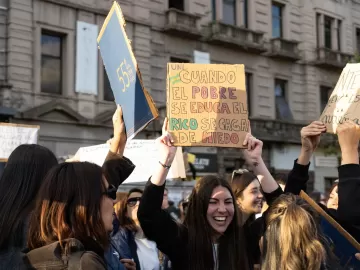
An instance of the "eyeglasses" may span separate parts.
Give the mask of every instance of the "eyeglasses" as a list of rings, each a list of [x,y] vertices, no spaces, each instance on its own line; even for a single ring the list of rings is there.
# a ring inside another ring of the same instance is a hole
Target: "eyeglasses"
[[[108,196],[107,197],[113,200],[116,200],[117,194],[116,195],[117,191],[117,188],[113,185],[109,185],[106,191],[101,194]]]
[[[241,175],[245,173],[246,172],[250,172],[246,169],[237,169],[239,170],[234,170],[232,174],[231,181],[231,183],[236,175]]]
[[[134,197],[127,200],[127,204],[129,207],[133,207],[138,203],[136,202],[140,202],[141,198],[142,197]]]

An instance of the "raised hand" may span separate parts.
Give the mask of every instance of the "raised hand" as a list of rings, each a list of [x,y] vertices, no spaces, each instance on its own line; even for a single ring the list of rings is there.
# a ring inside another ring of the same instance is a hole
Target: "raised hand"
[[[124,266],[126,269],[127,270],[136,270],[136,263],[131,259],[121,259],[120,261]]]
[[[359,164],[359,159],[358,150],[360,135],[360,126],[351,121],[342,124],[338,126],[336,131],[342,154],[342,164]]]
[[[177,148],[173,146],[173,140],[170,133],[166,130],[168,130],[168,120],[169,119],[165,118],[162,129],[162,136],[158,138],[157,137],[156,143],[158,147],[159,151],[159,154],[160,162],[165,165],[170,166],[175,156]]]
[[[310,152],[313,153],[319,144],[320,140],[320,135],[326,131],[326,127],[322,122],[318,121],[313,121],[310,125],[306,126],[301,129],[301,136],[302,150],[306,152]]]
[[[107,143],[110,144],[110,151],[114,153],[117,153],[122,155],[124,151],[127,139],[125,124],[123,118],[123,113],[122,109],[120,105],[117,105],[117,108],[112,118],[113,123],[114,135],[114,136],[111,141],[109,139]]]
[[[259,140],[254,137],[249,133],[248,133],[245,138],[243,144],[245,146],[247,146],[247,148],[243,150],[243,153],[246,161],[249,165],[254,166],[256,167],[262,160],[262,155],[263,141]]]

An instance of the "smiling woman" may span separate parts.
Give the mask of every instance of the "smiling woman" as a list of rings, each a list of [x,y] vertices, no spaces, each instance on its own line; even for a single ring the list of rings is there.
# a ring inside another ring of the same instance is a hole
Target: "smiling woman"
[[[221,269],[232,270],[249,268],[245,253],[245,244],[243,231],[240,223],[241,219],[230,185],[227,180],[214,176],[206,176],[199,180],[190,195],[188,209],[183,224],[178,223],[166,212],[161,208],[165,186],[165,182],[168,170],[167,164],[171,164],[177,149],[172,146],[172,139],[170,134],[166,132],[164,127],[163,136],[157,139],[161,159],[153,175],[146,185],[138,210],[138,217],[141,226],[146,236],[155,242],[160,250],[169,257],[173,270],[187,269],[198,270],[216,270]]]

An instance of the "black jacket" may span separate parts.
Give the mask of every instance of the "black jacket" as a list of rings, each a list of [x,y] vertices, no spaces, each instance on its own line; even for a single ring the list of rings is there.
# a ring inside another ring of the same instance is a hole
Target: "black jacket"
[[[360,243],[360,169],[360,165],[356,164],[346,164],[338,167],[339,174],[338,195],[338,209],[329,209],[321,205],[322,208],[331,216],[349,233]],[[309,170],[309,166],[299,165],[295,159],[293,170],[289,174],[285,189],[285,192],[290,192],[296,195],[302,190],[306,192],[306,185],[309,178],[308,172]]]

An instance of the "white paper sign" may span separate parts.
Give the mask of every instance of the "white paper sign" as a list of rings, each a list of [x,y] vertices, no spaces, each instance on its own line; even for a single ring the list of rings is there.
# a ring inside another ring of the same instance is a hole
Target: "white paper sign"
[[[155,140],[132,140],[128,141],[124,152],[124,156],[130,159],[136,166],[134,171],[124,183],[139,182],[147,181],[153,172],[159,161],[158,149],[155,144]],[[79,156],[80,161],[86,161],[94,163],[100,166],[102,166],[105,160],[110,147],[106,144],[80,148],[75,156]],[[176,155],[168,174],[167,178],[186,178],[184,162],[182,152],[182,148],[178,147]]]
[[[75,92],[81,93],[97,95],[98,91],[98,49],[97,45],[98,27],[97,25],[87,23],[81,21],[77,21],[76,62],[76,83]]]
[[[5,123],[0,123],[0,161],[6,161],[15,148],[22,144],[37,144],[38,138],[39,126],[22,125]]]

